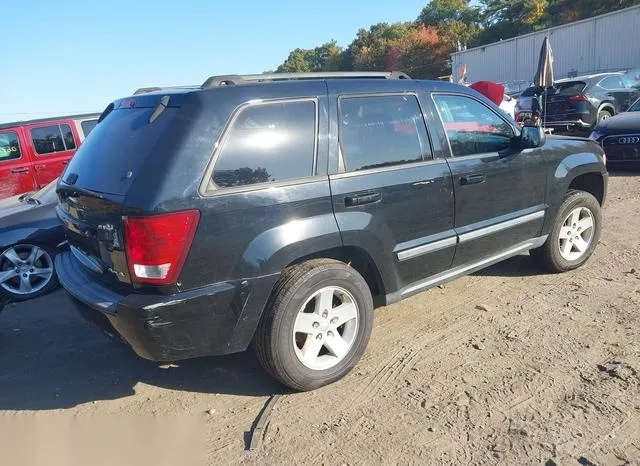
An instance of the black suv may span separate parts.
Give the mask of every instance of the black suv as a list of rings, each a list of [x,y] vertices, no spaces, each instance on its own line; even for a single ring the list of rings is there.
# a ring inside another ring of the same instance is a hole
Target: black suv
[[[470,89],[449,83],[413,80],[401,73],[320,74],[316,73],[212,77],[196,88],[152,90],[116,101],[105,110],[93,134],[78,151],[58,184],[58,214],[66,229],[71,250],[55,258],[60,282],[74,298],[81,313],[111,334],[119,334],[141,357],[162,361],[241,352],[252,343],[261,362],[270,374],[293,389],[310,390],[341,378],[360,360],[373,328],[373,307],[387,305],[531,249],[536,260],[556,273],[579,267],[590,257],[598,241],[607,182],[602,150],[594,141],[545,136],[539,127],[520,128],[484,97]]]
[[[596,75],[560,80],[555,83],[553,88],[549,88],[546,92],[546,113],[544,119],[546,126],[555,128],[559,131],[590,131],[600,122],[626,110],[640,95],[640,90],[630,85],[623,73],[605,73]],[[522,95],[522,112],[533,94],[533,88],[529,88]]]

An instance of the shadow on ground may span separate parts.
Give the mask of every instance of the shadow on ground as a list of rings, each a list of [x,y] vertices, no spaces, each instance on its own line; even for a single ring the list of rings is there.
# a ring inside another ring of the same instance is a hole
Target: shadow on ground
[[[203,393],[231,394],[249,396],[262,396],[283,392],[284,388],[272,380],[259,365],[251,351],[226,357],[206,358],[179,362],[179,367],[168,370],[159,369],[158,364],[138,358],[127,346],[109,339],[78,316],[63,291],[58,291],[48,296],[27,302],[8,305],[0,315],[0,410],[40,410],[66,408],[93,401],[117,399],[135,394],[134,387],[139,382],[170,389]]]

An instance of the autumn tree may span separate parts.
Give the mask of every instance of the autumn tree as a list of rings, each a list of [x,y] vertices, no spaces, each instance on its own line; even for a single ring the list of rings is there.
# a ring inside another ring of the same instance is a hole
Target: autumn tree
[[[479,31],[479,25],[481,17],[480,11],[477,8],[470,6],[470,0],[433,0],[423,8],[418,18],[418,22],[424,26],[436,28],[440,38],[444,45],[453,51],[464,49],[477,35]]]

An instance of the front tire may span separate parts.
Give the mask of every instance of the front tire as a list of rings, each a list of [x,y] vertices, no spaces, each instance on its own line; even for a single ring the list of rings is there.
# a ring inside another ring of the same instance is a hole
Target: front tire
[[[599,240],[601,232],[601,208],[596,198],[588,192],[573,190],[567,193],[557,215],[552,229],[543,247],[530,251],[531,256],[540,266],[553,273],[566,272],[580,267],[586,263],[593,253]]]
[[[314,259],[286,269],[277,283],[258,328],[253,345],[259,361],[269,374],[292,389],[300,391],[312,390],[341,379],[357,364],[365,350],[373,327],[373,301],[367,283],[357,271],[341,262],[327,259]]]

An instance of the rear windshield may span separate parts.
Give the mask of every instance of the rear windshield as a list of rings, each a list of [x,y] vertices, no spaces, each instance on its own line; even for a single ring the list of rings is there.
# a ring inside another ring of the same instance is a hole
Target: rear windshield
[[[572,81],[570,82],[556,83],[554,86],[556,90],[554,95],[570,96],[579,94],[583,91],[586,86],[586,83],[581,81]]]
[[[146,160],[152,153],[163,133],[171,123],[178,108],[168,107],[162,116],[149,125],[149,118],[154,109],[148,108],[119,109],[113,111],[91,131],[91,135],[79,148],[65,172],[64,181],[68,181],[71,174],[77,174],[77,180],[74,185],[92,191],[109,194],[124,195]]]
[[[522,92],[521,97],[531,97],[534,95],[535,87],[529,87]]]

